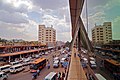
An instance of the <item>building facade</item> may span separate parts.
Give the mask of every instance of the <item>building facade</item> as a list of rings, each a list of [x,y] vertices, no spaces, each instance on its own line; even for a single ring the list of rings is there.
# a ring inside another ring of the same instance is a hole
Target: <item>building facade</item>
[[[110,22],[104,22],[103,25],[95,25],[95,26],[92,30],[92,42],[98,44],[103,44],[110,43],[112,40],[112,23]]]
[[[38,41],[43,44],[47,44],[54,45],[56,44],[56,31],[52,26],[50,27],[45,27],[45,25],[39,25],[39,30],[38,37]]]

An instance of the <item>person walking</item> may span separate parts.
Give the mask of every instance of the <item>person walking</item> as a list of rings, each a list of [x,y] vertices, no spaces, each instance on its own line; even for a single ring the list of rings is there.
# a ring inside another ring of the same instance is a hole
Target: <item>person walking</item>
[[[74,57],[76,57],[76,53],[74,53]]]
[[[57,77],[58,75],[58,80],[60,80],[61,74],[59,71],[58,73]]]
[[[48,66],[47,66],[49,70],[50,66],[50,63],[48,61]]]
[[[32,76],[32,80],[35,80],[37,77],[37,72],[34,72]]]
[[[39,77],[40,71],[40,69],[37,70],[37,74]]]
[[[62,72],[62,76],[61,80],[64,80],[65,74],[66,73]]]

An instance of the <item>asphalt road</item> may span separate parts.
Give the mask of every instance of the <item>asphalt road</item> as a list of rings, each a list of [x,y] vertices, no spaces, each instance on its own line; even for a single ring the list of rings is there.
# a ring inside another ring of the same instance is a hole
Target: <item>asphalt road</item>
[[[108,80],[114,80],[113,76],[103,67],[102,70],[100,67],[101,63],[100,65],[100,61],[104,59],[109,58],[108,56],[103,56],[100,54],[96,54],[96,56],[97,68],[95,69],[94,70],[95,73],[99,73],[103,76]]]
[[[106,78],[106,80],[114,80],[112,75],[106,70],[105,69],[105,68],[100,69],[102,68],[100,68],[101,64],[100,64],[102,59],[103,60],[110,57],[106,56],[102,56],[101,54],[96,54],[96,58],[95,58],[97,66],[97,68],[95,68],[91,69],[95,72],[93,73],[98,73],[102,75],[102,76]],[[84,68],[84,70],[87,74],[88,72],[87,68]],[[83,56],[87,58],[88,57],[87,54],[83,54]]]
[[[54,51],[52,52],[51,53],[47,55],[43,55],[42,57],[44,57],[48,59],[50,63],[50,67],[51,65],[50,69],[47,69],[45,66],[45,68],[41,70],[40,74],[37,78],[36,80],[44,80],[44,77],[48,74],[53,71],[57,72],[61,71],[59,72],[64,71],[64,68],[63,68],[59,66],[59,68],[53,68],[52,64],[53,66],[53,60],[52,56],[55,55],[59,57],[60,59],[65,55],[60,55],[60,51]],[[29,66],[27,66],[26,65],[25,70],[15,74],[9,74],[8,80],[32,80],[32,73],[30,73],[29,68]]]

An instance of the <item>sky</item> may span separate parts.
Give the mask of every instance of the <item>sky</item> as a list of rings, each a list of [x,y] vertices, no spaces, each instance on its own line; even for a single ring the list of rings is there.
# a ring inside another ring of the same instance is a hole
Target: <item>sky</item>
[[[69,0],[0,0],[0,36],[1,38],[10,39],[21,39],[30,41],[37,40],[38,40],[38,25],[44,24],[47,27],[51,27],[52,24],[54,29],[55,28],[57,32],[57,40],[62,41],[70,41],[71,39],[71,24],[70,15],[69,4]],[[91,40],[91,28],[93,28],[95,23],[98,24],[103,24],[103,22],[111,21],[112,22],[113,34],[113,39],[120,39],[120,25],[120,0],[87,0],[88,6],[88,12],[89,28],[88,33]],[[84,6],[81,16],[85,26],[86,26],[86,22],[85,3]]]

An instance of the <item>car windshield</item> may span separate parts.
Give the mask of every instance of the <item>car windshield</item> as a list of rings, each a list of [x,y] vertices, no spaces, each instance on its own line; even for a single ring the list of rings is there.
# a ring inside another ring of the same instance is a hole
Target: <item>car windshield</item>
[[[37,65],[36,67],[33,63],[31,66],[30,64],[30,69],[33,69],[37,70]]]
[[[9,69],[14,69],[12,67]]]

